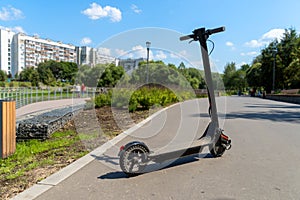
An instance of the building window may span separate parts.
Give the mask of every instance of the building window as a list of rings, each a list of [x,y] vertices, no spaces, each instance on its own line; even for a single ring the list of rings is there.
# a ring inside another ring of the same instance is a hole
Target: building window
[[[12,67],[8,67],[8,70],[12,69],[10,68]]]

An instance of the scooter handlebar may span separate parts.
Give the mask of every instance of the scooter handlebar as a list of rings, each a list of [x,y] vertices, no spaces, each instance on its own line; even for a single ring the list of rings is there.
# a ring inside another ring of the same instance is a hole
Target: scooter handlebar
[[[213,29],[209,29],[208,28],[207,33],[210,35],[221,32],[225,31],[225,27],[223,27],[225,26]]]
[[[218,28],[212,29],[208,29],[205,31],[205,29],[203,28],[201,28],[204,29],[204,30],[203,34],[210,35],[221,32],[225,31],[225,27],[223,26]],[[192,39],[197,40],[197,36],[195,32],[199,31],[198,30],[202,30],[201,29],[197,29],[197,30],[194,30],[194,34],[192,34],[180,37],[180,41],[182,41]]]
[[[188,35],[180,37],[180,41],[188,40],[189,39],[193,39],[194,35],[192,34],[190,35]]]

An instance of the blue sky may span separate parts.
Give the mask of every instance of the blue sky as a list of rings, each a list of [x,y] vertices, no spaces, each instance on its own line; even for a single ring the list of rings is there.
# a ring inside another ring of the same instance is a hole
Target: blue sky
[[[183,46],[181,50],[167,45],[167,30],[171,30],[171,37],[190,33],[193,29],[201,27],[212,28],[225,25],[226,31],[210,38],[215,42],[215,49],[211,56],[213,64],[221,72],[227,62],[235,62],[238,66],[244,63],[251,63],[252,59],[271,41],[280,37],[285,29],[293,27],[298,31],[300,27],[300,2],[295,0],[259,0],[246,0],[242,1],[232,0],[212,0],[208,1],[200,0],[102,0],[85,1],[53,0],[44,1],[31,0],[0,0],[0,26],[23,32],[29,35],[38,35],[42,38],[49,38],[53,40],[76,45],[86,45],[94,47],[103,47],[107,54],[113,54],[107,46],[115,38],[125,33],[136,36],[125,38],[126,47],[119,46],[117,50],[121,52],[132,50],[145,50],[145,41],[152,40],[153,49],[159,49],[173,51],[190,60],[193,64],[197,65],[196,58],[189,58],[190,52],[186,50],[188,46]],[[171,57],[164,55],[167,51],[152,51],[152,57],[157,59]],[[161,34],[157,29],[153,31],[146,29],[139,34],[135,30],[140,30],[146,27],[153,27],[162,28],[166,34]],[[180,45],[178,40],[171,42],[176,46]],[[154,34],[161,39],[155,41]],[[117,48],[117,43],[113,48]]]

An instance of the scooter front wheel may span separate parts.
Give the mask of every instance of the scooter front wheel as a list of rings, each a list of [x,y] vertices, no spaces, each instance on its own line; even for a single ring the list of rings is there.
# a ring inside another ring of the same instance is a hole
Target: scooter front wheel
[[[138,175],[144,172],[144,170],[147,164],[148,156],[148,152],[146,148],[144,146],[140,145],[133,145],[128,148],[121,151],[120,156],[120,166],[123,172],[129,176],[133,176]]]
[[[222,143],[218,141],[214,146],[210,148],[210,153],[211,153],[213,157],[221,157],[224,153],[226,149],[227,148],[223,146],[225,145],[220,144]]]

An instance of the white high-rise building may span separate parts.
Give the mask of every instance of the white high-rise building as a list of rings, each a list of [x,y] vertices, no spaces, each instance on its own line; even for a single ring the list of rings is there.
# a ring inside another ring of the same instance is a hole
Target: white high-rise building
[[[72,62],[76,63],[77,61],[75,46],[70,44],[65,44],[61,42],[57,42],[46,39],[42,39],[35,36],[29,36],[22,33],[15,33],[9,30],[0,29],[0,69],[4,71],[8,74],[10,74],[14,77],[18,72],[18,74],[24,69],[28,67],[37,67],[39,63],[49,60],[59,61]]]
[[[87,65],[92,67],[95,66],[96,62],[96,53],[95,49],[90,47],[84,46],[80,47],[76,47],[77,57],[77,62],[78,66],[83,65]]]
[[[81,46],[83,47],[76,47],[77,57],[77,62],[78,66],[85,65],[87,65],[93,67],[97,64],[105,64],[114,63],[116,66],[117,64],[117,59],[111,56],[110,56],[103,54],[102,54],[101,50],[98,49],[85,46]]]
[[[37,37],[29,36],[21,33],[17,33],[14,37],[13,43],[15,51],[14,63],[18,67],[14,68],[13,75],[20,72],[24,69],[28,67],[37,67],[39,63],[49,60],[71,62],[75,62],[76,64],[77,59],[76,55],[75,46],[70,44],[65,44],[61,42],[56,42],[49,39],[42,39]]]
[[[9,30],[6,30],[0,29],[0,69],[4,71],[8,74],[14,74],[12,73],[13,65],[13,60],[14,54],[12,46],[13,46],[13,37],[15,34],[15,33]]]

